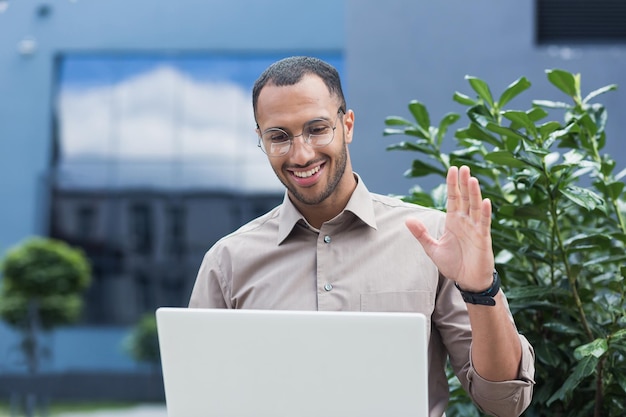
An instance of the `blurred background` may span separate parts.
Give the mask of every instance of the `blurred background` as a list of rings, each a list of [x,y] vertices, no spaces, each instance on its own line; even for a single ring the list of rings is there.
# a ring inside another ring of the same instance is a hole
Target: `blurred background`
[[[585,93],[613,83],[619,89],[600,98],[609,111],[606,152],[625,166],[626,96],[626,2],[618,0],[450,0],[443,2],[407,0],[175,0],[0,0],[0,258],[32,235],[58,239],[82,250],[91,265],[91,282],[85,292],[83,310],[77,322],[39,333],[38,383],[60,399],[162,401],[163,395],[157,357],[134,355],[129,343],[141,322],[160,306],[186,306],[203,254],[217,239],[280,203],[284,194],[256,143],[250,93],[255,78],[273,61],[291,55],[314,55],[334,64],[342,75],[348,107],[356,113],[355,139],[351,146],[353,165],[371,191],[386,194],[406,194],[417,182],[403,177],[414,156],[384,150],[397,139],[383,138],[384,118],[395,115],[411,118],[406,105],[414,98],[428,105],[433,125],[448,111],[464,111],[451,100],[455,90],[471,96],[465,74],[488,81],[496,97],[513,81],[524,75],[532,82],[532,96],[524,94],[513,101],[522,111],[531,107],[530,98],[565,100],[547,82],[544,70],[554,67],[581,74]],[[0,402],[31,388],[19,330],[0,321]],[[437,184],[427,178],[419,181],[425,189]]]

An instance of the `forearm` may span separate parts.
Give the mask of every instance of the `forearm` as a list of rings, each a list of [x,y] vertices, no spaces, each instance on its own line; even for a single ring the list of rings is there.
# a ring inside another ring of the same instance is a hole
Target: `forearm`
[[[495,297],[496,306],[487,306],[467,304],[472,332],[472,362],[477,373],[485,379],[495,382],[513,380],[517,378],[522,354],[520,340],[516,329],[512,321],[501,290]]]

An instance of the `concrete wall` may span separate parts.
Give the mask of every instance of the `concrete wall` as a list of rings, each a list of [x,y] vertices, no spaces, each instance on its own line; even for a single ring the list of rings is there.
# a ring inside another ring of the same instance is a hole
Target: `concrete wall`
[[[352,147],[353,164],[371,189],[383,193],[405,193],[417,181],[400,178],[415,156],[407,152],[384,152],[385,145],[401,141],[399,136],[383,138],[384,118],[390,115],[410,116],[407,106],[410,100],[417,99],[426,104],[430,112],[432,124],[438,123],[445,113],[452,111],[463,114],[466,108],[452,101],[452,95],[456,91],[475,96],[464,78],[466,74],[476,76],[488,82],[497,97],[511,82],[525,75],[534,86],[509,104],[515,108],[528,110],[533,99],[568,99],[547,82],[544,69],[557,68],[581,73],[584,94],[609,84],[619,84],[619,90],[600,96],[597,100],[607,106],[609,116],[606,151],[618,160],[618,166],[626,167],[626,153],[621,151],[626,123],[623,116],[626,111],[626,45],[537,46],[534,41],[534,0],[459,0],[433,1],[398,0],[346,0],[346,52],[347,82],[352,106],[356,113],[356,132]],[[468,124],[464,119],[452,127],[460,128]],[[430,186],[434,184],[429,178],[419,182]],[[454,145],[454,139],[450,131],[447,141]]]

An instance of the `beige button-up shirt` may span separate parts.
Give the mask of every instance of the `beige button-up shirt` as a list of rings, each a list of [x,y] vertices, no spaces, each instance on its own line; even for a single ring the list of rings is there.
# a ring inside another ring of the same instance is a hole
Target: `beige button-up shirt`
[[[443,416],[449,399],[449,390],[445,373],[446,357],[450,357],[453,368],[467,392],[484,411],[497,416],[518,416],[531,401],[534,372],[534,352],[528,341],[520,335],[523,353],[518,380],[503,382],[491,382],[479,377],[470,361],[471,331],[466,307],[458,291],[450,280],[440,276],[436,267],[403,223],[407,217],[416,217],[426,223],[432,236],[440,236],[446,219],[442,212],[403,202],[395,198],[370,193],[358,176],[358,185],[343,212],[317,230],[309,225],[285,194],[283,204],[218,241],[205,255],[194,286],[189,305],[193,308],[237,308],[256,309],[421,312],[431,319],[428,331],[429,349],[429,397],[430,417]]]

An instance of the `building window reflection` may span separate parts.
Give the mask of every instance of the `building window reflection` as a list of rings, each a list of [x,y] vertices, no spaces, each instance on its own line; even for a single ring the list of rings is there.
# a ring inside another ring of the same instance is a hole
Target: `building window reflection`
[[[163,306],[186,306],[203,254],[219,238],[280,203],[284,190],[271,169],[264,154],[257,149],[250,93],[254,80],[266,67],[281,56],[129,54],[82,54],[64,54],[57,59],[57,78],[53,140],[54,156],[52,190],[51,235],[82,247],[92,263],[94,280],[86,295],[84,322],[95,324],[133,324],[142,314]],[[341,72],[342,64],[339,54],[330,53],[319,57],[333,63]]]
[[[152,254],[153,232],[153,222],[152,207],[146,203],[133,203],[130,208],[130,231],[132,246],[132,251],[140,255],[148,256]]]

